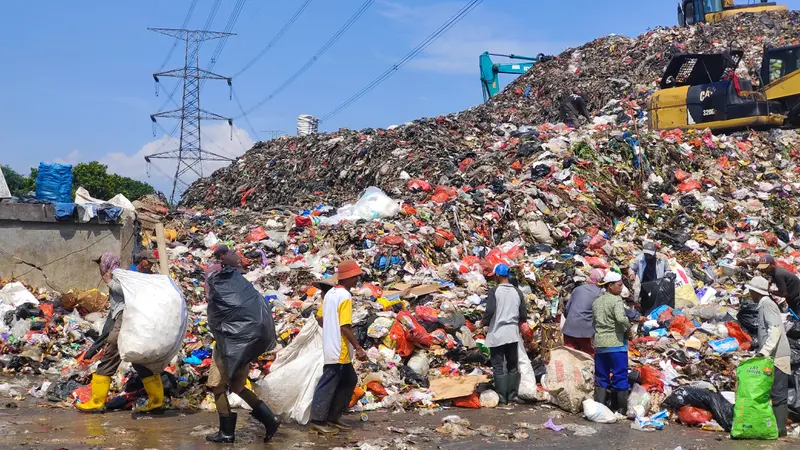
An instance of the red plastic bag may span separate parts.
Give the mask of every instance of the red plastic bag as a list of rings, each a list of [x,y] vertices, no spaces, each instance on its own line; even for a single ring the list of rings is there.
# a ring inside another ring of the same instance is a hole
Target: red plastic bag
[[[443,345],[447,344],[448,339],[447,338],[447,333],[442,329],[437,329],[433,331],[428,335],[431,337],[432,343],[439,345]]]
[[[691,178],[691,174],[685,171],[679,169],[675,171],[675,179],[680,183],[681,183]]]
[[[672,308],[668,307],[657,317],[657,322],[662,325],[665,324],[669,323],[674,320],[675,316],[674,315],[674,311]]]
[[[650,392],[658,391],[663,393],[664,387],[664,382],[662,379],[662,375],[661,371],[645,364],[639,369],[640,375],[640,384]]]
[[[267,238],[268,237],[266,233],[262,227],[257,227],[251,231],[246,239],[247,242],[257,242]]]
[[[390,235],[382,238],[379,242],[381,245],[398,246],[402,246],[404,243],[404,239],[400,236],[394,235]]]
[[[729,336],[735,338],[739,344],[740,349],[744,351],[751,349],[752,337],[748,334],[741,328],[740,324],[734,321],[730,321],[725,323]]]
[[[475,160],[471,158],[466,158],[460,162],[459,165],[459,170],[463,172],[464,171],[475,162]]]
[[[52,303],[43,303],[41,304],[40,305],[40,309],[46,317],[51,318],[53,315],[54,311],[54,307]]]
[[[686,425],[701,425],[712,420],[712,413],[706,410],[687,405],[682,407],[678,411],[678,418],[680,422]]]
[[[295,225],[298,227],[307,227],[312,225],[312,220],[310,217],[302,216],[296,216],[295,219]]]
[[[589,243],[588,247],[591,249],[599,249],[603,247],[607,242],[607,241],[603,236],[598,234],[598,235],[593,236]]]
[[[669,327],[670,332],[676,332],[680,333],[683,337],[687,337],[696,329],[695,325],[684,315],[678,315],[671,323]]]
[[[417,305],[415,309],[414,314],[416,318],[423,321],[428,322],[437,323],[438,319],[439,310],[421,305]]]
[[[419,191],[429,192],[432,188],[429,182],[419,179],[411,179],[407,185],[407,189],[414,192]]]
[[[379,402],[380,401],[389,394],[387,392],[380,382],[376,381],[372,381],[367,384],[366,389],[367,391],[372,392]]]
[[[396,322],[401,324],[403,329],[406,331],[406,337],[411,343],[415,342],[423,346],[429,346],[432,342],[431,338],[423,326],[421,326],[408,311],[404,310],[397,314]]]
[[[699,181],[695,180],[689,180],[684,182],[683,182],[678,185],[678,190],[685,193],[690,192],[696,190],[701,190],[702,186]]]
[[[79,387],[72,391],[71,395],[73,399],[77,400],[79,403],[83,404],[88,403],[91,397],[92,390],[91,389],[91,385],[88,385]]]
[[[455,398],[452,401],[454,406],[464,408],[477,409],[481,408],[480,397],[476,392],[474,392],[467,396]]]
[[[394,348],[398,355],[405,357],[411,354],[414,349],[413,343],[411,343],[407,337],[407,333],[406,331],[399,321],[395,321],[390,330],[389,337],[395,342]]]
[[[520,333],[523,340],[523,341],[528,342],[532,342],[534,337],[533,332],[528,323],[524,322],[520,327]]]
[[[240,203],[242,207],[246,206],[246,203],[247,197],[255,191],[255,187],[249,189],[245,192],[244,193],[241,198],[241,202]]]
[[[432,196],[431,200],[436,203],[445,203],[450,200],[450,197],[445,193],[439,192],[441,193],[437,193]]]
[[[585,259],[586,263],[595,268],[608,269],[611,267],[609,263],[604,260],[604,259],[596,257],[585,257]]]

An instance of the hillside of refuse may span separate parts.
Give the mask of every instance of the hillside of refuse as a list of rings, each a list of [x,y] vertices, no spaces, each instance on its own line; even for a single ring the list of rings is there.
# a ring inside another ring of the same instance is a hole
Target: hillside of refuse
[[[637,135],[646,141],[644,113],[646,99],[655,88],[663,70],[672,55],[681,52],[716,52],[733,45],[746,50],[740,73],[747,76],[760,65],[762,45],[780,46],[798,42],[800,13],[743,14],[718,24],[654,29],[634,39],[618,36],[600,38],[579,48],[569,49],[553,60],[536,66],[488,103],[457,114],[416,120],[404,125],[387,129],[343,130],[333,133],[260,142],[234,163],[193,184],[183,196],[183,206],[216,207],[246,207],[257,210],[282,205],[302,206],[351,202],[368,186],[375,185],[402,196],[407,179],[422,178],[434,184],[474,187],[501,178],[525,177],[509,169],[516,161],[524,167],[542,156],[542,144],[555,135],[541,130],[541,125],[557,121],[559,100],[567,88],[577,88],[587,97],[591,114],[613,118],[586,125],[577,132],[591,134],[610,130]],[[601,141],[590,144],[601,155],[613,149]],[[509,127],[523,127],[531,131],[506,133]]]

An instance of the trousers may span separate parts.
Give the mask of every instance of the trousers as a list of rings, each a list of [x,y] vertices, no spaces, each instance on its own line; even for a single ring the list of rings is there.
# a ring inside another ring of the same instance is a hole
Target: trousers
[[[594,348],[592,338],[578,338],[570,336],[564,335],[564,345],[569,348],[575,349],[588,354],[591,356],[594,356]]]
[[[777,406],[786,404],[788,401],[788,393],[790,376],[787,374],[776,368],[771,391],[772,406]]]
[[[114,376],[118,368],[121,363],[121,359],[117,343],[119,334],[121,327],[124,313],[120,313],[114,321],[113,327],[107,339],[107,344],[96,371],[97,374],[110,377]],[[133,367],[142,379],[152,376],[153,372],[146,367],[138,364],[133,364]]]
[[[595,384],[600,387],[606,389],[612,388],[618,391],[626,391],[629,389],[628,372],[628,354],[626,350],[621,352],[599,353],[595,353]]]
[[[516,342],[493,347],[490,347],[490,361],[492,366],[493,372],[495,376],[518,371],[518,343]]]
[[[358,378],[352,364],[347,364],[326,364],[323,368],[323,373],[314,392],[310,419],[317,422],[338,421],[348,406],[353,394]]]

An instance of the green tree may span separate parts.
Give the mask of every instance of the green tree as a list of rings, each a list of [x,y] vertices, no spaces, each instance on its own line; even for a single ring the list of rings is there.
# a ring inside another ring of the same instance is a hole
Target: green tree
[[[96,161],[86,163],[80,163],[74,166],[72,171],[73,177],[73,193],[79,187],[83,187],[89,192],[91,196],[100,199],[106,200],[118,194],[122,194],[127,198],[132,201],[136,200],[147,194],[153,194],[155,191],[153,187],[148,184],[115,174],[111,174],[107,173],[107,166]]]
[[[31,169],[31,175],[27,177],[20,174],[8,166],[2,165],[2,173],[5,178],[12,196],[22,196],[34,191],[36,186],[35,181],[38,174],[38,169]]]

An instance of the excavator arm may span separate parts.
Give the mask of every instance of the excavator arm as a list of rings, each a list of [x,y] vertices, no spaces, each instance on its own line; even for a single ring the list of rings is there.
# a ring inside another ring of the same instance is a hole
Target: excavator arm
[[[534,64],[552,59],[554,57],[540,54],[536,57],[530,57],[511,54],[508,55],[485,52],[479,56],[479,62],[481,75],[481,79],[484,101],[488,101],[492,97],[501,91],[498,78],[498,74],[525,74]],[[496,64],[491,60],[491,56],[497,56],[528,61],[524,63],[512,63]]]

